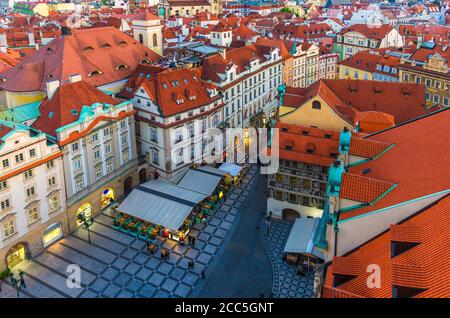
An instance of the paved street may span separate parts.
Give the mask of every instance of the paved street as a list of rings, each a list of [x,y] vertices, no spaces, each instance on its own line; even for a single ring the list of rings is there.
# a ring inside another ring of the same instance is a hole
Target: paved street
[[[296,267],[287,263],[282,259],[283,251],[293,225],[294,221],[288,220],[281,220],[279,221],[272,221],[269,232],[267,224],[263,225],[264,240],[266,244],[274,270],[274,276],[273,295],[278,298],[310,298],[313,292],[314,278],[314,273],[310,272],[303,277],[296,273]]]
[[[244,202],[240,209],[239,221],[236,230],[214,270],[208,278],[199,295],[201,297],[252,297],[269,296],[272,286],[272,268],[263,243],[261,229],[258,227],[261,226],[262,215],[266,210],[266,200],[265,196],[266,188],[266,180],[264,176],[258,175],[258,180],[253,193],[248,200]]]
[[[256,178],[256,167],[252,167],[240,187],[235,188],[224,204],[206,223],[196,225],[190,234],[197,237],[195,248],[182,246],[171,240],[158,238],[157,246],[171,250],[169,261],[160,261],[159,248],[154,255],[148,255],[145,242],[131,235],[123,233],[112,228],[112,218],[106,215],[99,215],[91,228],[91,244],[88,243],[87,231],[81,228],[76,232],[49,247],[41,254],[31,260],[26,260],[14,268],[15,273],[19,270],[25,271],[26,289],[20,292],[22,297],[50,297],[55,298],[74,297],[187,297],[196,295],[203,284],[200,274],[204,268],[208,276],[230,236],[232,231],[238,222],[238,215],[251,208],[241,205],[246,199],[253,187],[253,182]],[[71,264],[78,264],[81,269],[81,288],[68,288],[66,284],[67,268]],[[0,297],[18,297],[8,282],[3,282]],[[194,270],[187,269],[190,260],[195,262]],[[253,238],[249,236],[247,241],[252,242]]]

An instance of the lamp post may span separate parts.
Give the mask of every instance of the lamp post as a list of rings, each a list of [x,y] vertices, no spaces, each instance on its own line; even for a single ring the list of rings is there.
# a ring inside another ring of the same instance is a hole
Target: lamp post
[[[93,224],[93,220],[87,220],[87,219],[84,212],[81,212],[78,217],[79,217],[79,219],[82,223],[86,229],[88,234],[88,243],[91,244],[90,231],[89,227]]]

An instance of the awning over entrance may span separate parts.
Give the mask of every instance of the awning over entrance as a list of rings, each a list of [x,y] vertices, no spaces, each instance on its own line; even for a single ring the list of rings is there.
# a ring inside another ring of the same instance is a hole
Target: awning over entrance
[[[226,173],[212,167],[205,166],[194,169],[189,169],[188,171],[178,183],[178,186],[186,189],[190,189],[207,195],[211,195],[217,187],[220,182],[222,178]]]
[[[231,163],[223,163],[219,168],[219,169],[224,171],[234,177],[237,176],[238,176],[242,169],[242,167],[238,165]]]
[[[190,190],[173,184],[167,181],[159,180],[151,180],[136,187],[132,191],[117,209],[118,211],[145,221],[158,225],[160,225],[173,231],[177,231],[182,225],[184,221],[189,215],[193,208],[199,203],[205,199],[208,195]]]
[[[324,260],[323,254],[315,248],[313,243],[314,239],[314,235],[315,231],[318,226],[320,218],[299,218],[296,219],[289,236],[284,249],[284,253],[293,253],[304,254],[307,256],[313,256]]]

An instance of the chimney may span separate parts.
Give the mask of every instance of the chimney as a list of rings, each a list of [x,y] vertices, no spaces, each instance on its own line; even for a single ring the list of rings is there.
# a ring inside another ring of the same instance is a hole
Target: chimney
[[[0,33],[0,47],[4,47],[7,48],[8,46],[6,33]]]
[[[226,60],[226,48],[221,48],[219,52],[219,53],[223,58],[224,59]]]
[[[69,78],[69,82],[71,83],[80,82],[82,80],[82,76],[79,74],[73,74],[75,75],[70,75]]]
[[[36,44],[35,41],[34,34],[33,32],[29,32],[27,33],[29,44],[29,46],[34,46]]]
[[[46,82],[46,86],[47,98],[50,100],[59,88],[60,84],[59,80],[51,80],[53,81],[48,81]]]
[[[70,28],[66,26],[62,26],[61,29],[61,33],[63,36],[66,35],[71,35],[72,33],[71,29]]]

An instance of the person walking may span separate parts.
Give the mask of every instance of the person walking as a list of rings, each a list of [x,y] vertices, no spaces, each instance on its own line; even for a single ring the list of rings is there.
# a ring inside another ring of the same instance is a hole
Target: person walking
[[[189,270],[193,270],[194,268],[194,262],[192,259],[188,264],[188,266]]]
[[[202,280],[205,280],[206,276],[205,274],[205,270],[202,270],[201,272],[201,276]]]
[[[196,238],[194,237],[191,238],[192,247],[193,247],[194,249],[195,245]]]

